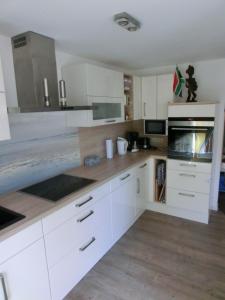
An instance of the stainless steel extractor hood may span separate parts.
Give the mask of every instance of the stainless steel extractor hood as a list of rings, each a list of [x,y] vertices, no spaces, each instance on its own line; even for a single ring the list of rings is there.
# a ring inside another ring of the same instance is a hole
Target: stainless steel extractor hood
[[[17,92],[19,108],[21,112],[44,111],[55,110],[59,107],[58,84],[56,67],[55,44],[53,39],[30,31],[14,36],[12,39],[13,54]],[[44,78],[47,78],[50,107],[46,107],[44,95]]]

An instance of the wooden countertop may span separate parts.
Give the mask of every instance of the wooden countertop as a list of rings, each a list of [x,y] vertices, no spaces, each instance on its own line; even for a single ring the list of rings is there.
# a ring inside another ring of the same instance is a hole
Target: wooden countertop
[[[52,202],[39,197],[30,195],[20,192],[14,192],[0,197],[0,206],[2,206],[26,216],[25,218],[20,221],[1,230],[0,231],[0,242],[30,225],[38,221],[62,207],[68,204],[97,187],[117,176],[121,173],[132,167],[151,157],[162,158],[166,158],[166,151],[160,150],[151,150],[149,151],[142,151],[135,153],[129,153],[124,156],[120,156],[116,155],[112,160],[108,160],[104,159],[98,166],[90,167],[85,167],[83,166],[69,170],[65,174],[89,178],[96,180],[96,182],[82,189],[63,198],[57,202]]]

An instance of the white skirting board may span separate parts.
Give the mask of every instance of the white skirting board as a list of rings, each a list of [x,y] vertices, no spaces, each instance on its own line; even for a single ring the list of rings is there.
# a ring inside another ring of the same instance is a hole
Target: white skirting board
[[[208,224],[209,216],[209,214],[205,214],[198,212],[193,211],[179,208],[172,207],[162,203],[153,202],[149,202],[147,205],[147,210],[153,211],[169,215],[186,219],[199,222],[202,223]]]

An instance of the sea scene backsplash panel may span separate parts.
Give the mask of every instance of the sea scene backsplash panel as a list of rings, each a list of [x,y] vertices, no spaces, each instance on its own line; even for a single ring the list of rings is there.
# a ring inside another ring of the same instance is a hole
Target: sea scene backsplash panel
[[[41,112],[43,113],[10,114],[9,117],[11,136],[11,140],[0,142],[0,195],[8,192],[17,190],[61,173],[69,169],[80,165],[80,156],[78,128],[68,128],[66,125],[66,118],[64,112]]]

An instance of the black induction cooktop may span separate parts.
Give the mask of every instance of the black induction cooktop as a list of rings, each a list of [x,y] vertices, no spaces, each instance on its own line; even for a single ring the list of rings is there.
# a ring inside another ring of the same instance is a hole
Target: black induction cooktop
[[[1,230],[6,227],[9,226],[22,219],[26,217],[25,216],[0,206],[0,230]]]
[[[31,186],[23,189],[19,191],[21,191],[25,193],[41,197],[42,198],[55,202],[66,196],[83,188],[96,181],[94,180],[80,177],[63,174],[62,174],[60,175],[59,175]]]

